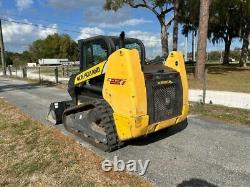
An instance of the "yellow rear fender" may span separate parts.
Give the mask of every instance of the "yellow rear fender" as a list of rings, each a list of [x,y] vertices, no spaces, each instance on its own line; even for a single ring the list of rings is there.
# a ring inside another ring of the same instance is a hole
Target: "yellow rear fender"
[[[109,103],[115,113],[113,114],[116,126],[118,136],[120,140],[124,140],[129,139],[133,137],[140,136],[146,133],[148,122],[149,117],[147,115],[147,97],[144,76],[143,72],[141,68],[140,60],[138,51],[135,49],[130,50],[122,48],[114,52],[108,59],[108,60],[103,88],[103,96],[105,100]],[[137,131],[133,130],[134,128],[138,129]]]

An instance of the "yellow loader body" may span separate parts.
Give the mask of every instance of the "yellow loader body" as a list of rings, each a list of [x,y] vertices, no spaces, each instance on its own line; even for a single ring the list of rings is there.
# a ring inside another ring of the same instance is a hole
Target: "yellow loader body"
[[[171,52],[164,65],[175,70],[180,73],[183,97],[183,105],[181,115],[170,119],[152,124],[149,123],[149,116],[147,112],[147,93],[144,75],[141,67],[139,55],[137,50],[120,49],[112,54],[108,59],[108,62],[106,66],[106,71],[103,89],[102,93],[104,98],[110,105],[114,111],[113,115],[118,136],[120,140],[127,140],[146,135],[177,124],[186,119],[188,112],[188,88],[187,79],[183,56],[180,52]],[[172,84],[166,81],[167,82],[159,82],[159,84]]]
[[[183,54],[179,52],[171,52],[166,60],[162,58],[148,61],[145,55],[145,48],[143,44],[140,40],[133,38],[124,38],[124,33],[121,33],[120,37],[106,36],[100,36],[79,40],[80,62],[80,70],[77,74],[72,75],[68,83],[68,92],[72,100],[51,103],[48,118],[51,122],[58,124],[63,123],[66,130],[107,151],[112,151],[121,147],[125,141],[152,133],[178,124],[186,119],[189,110],[188,103],[188,89],[187,78]]]

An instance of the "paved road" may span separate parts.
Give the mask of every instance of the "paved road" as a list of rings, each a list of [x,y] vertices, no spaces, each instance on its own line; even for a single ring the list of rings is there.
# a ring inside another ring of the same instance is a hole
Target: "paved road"
[[[238,127],[230,126],[202,120],[194,117],[190,117],[188,127],[184,130],[172,136],[170,131],[163,131],[147,138],[141,140],[130,142],[128,146],[109,154],[103,152],[76,138],[83,146],[88,148],[109,159],[113,159],[113,155],[117,155],[121,159],[125,160],[134,159],[140,159],[144,161],[148,159],[151,161],[145,177],[152,181],[158,186],[178,186],[182,187],[191,186],[249,186],[250,182],[250,128]],[[63,90],[52,87],[35,86],[23,81],[11,80],[5,80],[0,77],[0,97],[3,97],[20,108],[25,112],[36,119],[48,124],[45,120],[48,106],[50,102],[70,98]],[[64,133],[66,133],[61,126],[57,126]]]

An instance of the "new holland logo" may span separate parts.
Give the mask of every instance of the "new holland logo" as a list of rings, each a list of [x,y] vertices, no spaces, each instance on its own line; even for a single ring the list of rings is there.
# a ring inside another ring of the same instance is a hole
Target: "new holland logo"
[[[165,81],[160,81],[156,83],[159,85],[168,84],[172,84],[174,83],[170,80],[163,80]]]
[[[82,74],[77,77],[77,81],[78,81],[88,78],[88,77],[98,73],[100,72],[100,68],[99,67],[95,67],[97,68],[88,71]]]
[[[126,79],[122,79],[112,78],[108,78],[107,80],[110,84],[123,85],[126,83]]]

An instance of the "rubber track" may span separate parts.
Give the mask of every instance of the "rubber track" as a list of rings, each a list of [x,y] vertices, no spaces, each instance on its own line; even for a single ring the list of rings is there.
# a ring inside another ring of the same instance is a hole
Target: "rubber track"
[[[117,149],[123,146],[123,142],[119,141],[119,140],[115,126],[114,120],[113,117],[113,111],[112,109],[105,100],[101,100],[96,103],[97,104],[97,108],[100,112],[101,118],[101,124],[100,122],[101,127],[105,129],[107,140],[108,148],[110,149],[107,151],[112,151]]]
[[[67,130],[72,133],[78,136],[82,139],[87,141],[93,145],[105,151],[110,152],[115,150],[123,146],[124,144],[123,142],[119,141],[118,135],[117,134],[113,117],[113,111],[112,109],[106,101],[102,99],[100,99],[89,102],[73,107],[70,108],[65,111],[64,116],[65,117],[69,114],[76,113],[81,110],[84,106],[91,104],[91,105],[95,106],[95,108],[90,110],[94,110],[97,114],[97,116],[100,116],[100,123],[98,124],[102,129],[103,127],[106,134],[107,144],[106,144],[102,142],[96,143],[95,138],[96,137],[87,137],[83,135],[83,133],[75,132],[77,131],[70,129],[72,128],[67,128],[67,126],[65,123],[64,125],[66,129]]]

